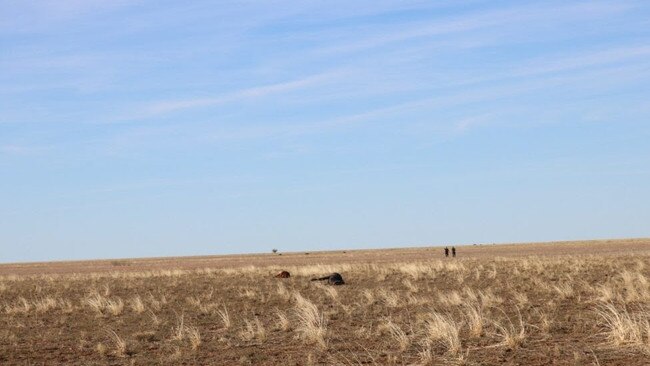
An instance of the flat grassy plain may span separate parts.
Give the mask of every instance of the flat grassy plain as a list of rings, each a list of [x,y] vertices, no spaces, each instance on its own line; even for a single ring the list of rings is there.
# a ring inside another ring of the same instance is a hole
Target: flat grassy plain
[[[448,365],[649,365],[650,355],[650,239],[495,245],[459,246],[457,258],[444,258],[441,248],[422,248],[219,256],[12,264],[0,265],[0,365],[258,365],[360,365]],[[341,272],[347,283],[342,286],[330,286],[308,279],[332,272]],[[272,276],[280,270],[289,270],[293,277],[281,280]]]

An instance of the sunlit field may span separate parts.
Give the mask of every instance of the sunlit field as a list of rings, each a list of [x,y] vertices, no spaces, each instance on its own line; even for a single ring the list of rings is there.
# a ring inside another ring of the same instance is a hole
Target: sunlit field
[[[0,365],[76,364],[81,365],[217,364],[226,365],[358,365],[428,365],[447,364],[470,365],[647,365],[650,353],[650,240],[625,241],[458,247],[458,258],[444,258],[441,248],[257,255],[237,262],[233,257],[172,259],[151,262],[134,260],[104,261],[94,273],[84,262],[0,266]],[[333,272],[341,273],[347,284],[335,287],[309,279]],[[273,277],[280,270],[288,270],[292,277],[284,279]],[[206,266],[197,269],[196,260]]]

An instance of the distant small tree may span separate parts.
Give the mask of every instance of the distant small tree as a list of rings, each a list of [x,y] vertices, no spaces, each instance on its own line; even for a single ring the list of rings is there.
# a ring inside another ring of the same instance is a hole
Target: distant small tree
[[[274,254],[278,252],[278,249],[274,248],[273,250],[272,248],[272,253],[274,253]]]

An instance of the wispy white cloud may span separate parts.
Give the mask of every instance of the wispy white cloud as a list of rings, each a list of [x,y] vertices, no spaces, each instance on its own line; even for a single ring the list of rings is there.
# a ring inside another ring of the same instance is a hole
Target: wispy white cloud
[[[521,60],[518,64],[503,71],[497,71],[476,77],[459,75],[440,83],[444,87],[467,87],[478,84],[489,83],[503,83],[528,80],[533,81],[534,78],[547,77],[568,72],[573,73],[568,78],[575,77],[575,73],[588,72],[598,67],[616,71],[620,67],[627,67],[631,72],[637,67],[644,69],[650,65],[650,45],[637,44],[609,49],[572,51],[569,55],[565,54],[547,55],[540,58],[527,59]]]
[[[610,88],[618,84],[624,84],[634,79],[650,77],[650,67],[643,70],[637,68],[614,67],[604,70],[598,70],[566,76],[551,76],[541,79],[530,80],[526,79],[511,83],[491,85],[461,90],[431,97],[418,98],[403,102],[324,120],[293,124],[279,124],[259,126],[249,126],[212,134],[203,135],[201,139],[210,141],[258,139],[279,136],[292,137],[322,133],[328,131],[373,121],[390,119],[410,113],[425,110],[433,115],[446,109],[457,109],[473,104],[500,100],[569,85],[589,85],[605,83],[601,88]],[[514,112],[525,110],[524,106],[515,110],[511,107],[505,109],[501,106],[492,111],[473,115],[454,121],[445,121],[432,117],[431,123],[445,124],[454,133],[464,132],[479,126],[484,126],[499,118]],[[409,122],[396,118],[396,127]],[[598,76],[607,75],[605,79],[599,81]]]
[[[590,67],[622,62],[638,58],[649,62],[648,56],[650,56],[650,44],[621,47],[611,49],[594,51],[566,57],[561,57],[555,58],[550,55],[545,56],[543,60],[536,60],[522,67],[513,70],[509,75],[513,77],[527,76],[531,76],[582,69]]]
[[[342,53],[356,51],[360,51],[419,38],[441,36],[479,30],[495,26],[510,26],[514,24],[534,24],[540,20],[556,22],[569,20],[574,21],[583,18],[603,17],[629,9],[631,5],[620,3],[616,4],[601,2],[561,5],[521,5],[502,9],[479,12],[432,20],[427,22],[419,22],[415,24],[399,24],[399,27],[376,29],[372,32],[373,36],[364,38],[343,44],[321,48],[315,51],[319,54]],[[378,32],[381,36],[375,36]]]
[[[336,77],[340,76],[342,72],[328,72],[297,79],[278,83],[259,86],[238,90],[211,97],[173,100],[169,100],[151,103],[143,108],[144,115],[159,115],[182,110],[214,106],[248,99],[264,97],[294,91],[332,81]]]

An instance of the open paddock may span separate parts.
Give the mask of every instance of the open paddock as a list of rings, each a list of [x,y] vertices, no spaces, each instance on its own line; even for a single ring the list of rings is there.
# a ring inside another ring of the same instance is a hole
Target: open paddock
[[[0,365],[76,364],[81,365],[176,365],[180,364],[263,365],[358,365],[434,365],[443,364],[482,365],[647,365],[650,353],[650,239],[619,240],[557,243],[459,246],[458,258],[443,258],[441,248],[421,248],[251,255],[13,264],[0,265]],[[332,272],[341,272],[347,284],[333,287],[308,279]],[[279,270],[288,270],[292,277],[283,279],[272,277]]]

